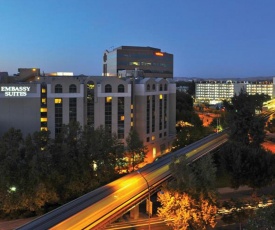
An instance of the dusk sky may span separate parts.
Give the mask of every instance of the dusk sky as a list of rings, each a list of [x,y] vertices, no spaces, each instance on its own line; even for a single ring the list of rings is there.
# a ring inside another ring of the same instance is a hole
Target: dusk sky
[[[220,77],[226,78],[256,76],[275,76],[275,0],[138,0],[134,1],[128,0],[0,0],[0,72],[7,71],[10,75],[17,74],[18,68],[28,68],[37,67],[46,73],[62,71],[88,75],[102,75],[102,57],[105,50],[109,50],[123,45],[130,46],[148,46],[159,48],[163,51],[174,55],[174,77],[199,77],[203,78]]]

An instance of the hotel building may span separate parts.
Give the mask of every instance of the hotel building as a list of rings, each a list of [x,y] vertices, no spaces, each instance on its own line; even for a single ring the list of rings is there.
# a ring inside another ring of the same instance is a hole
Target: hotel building
[[[164,153],[169,151],[176,134],[175,126],[176,94],[176,84],[170,79],[159,78],[133,77],[125,78],[94,76],[68,76],[68,73],[55,73],[48,76],[32,75],[28,79],[24,74],[20,74],[12,83],[0,82],[0,102],[1,106],[0,121],[0,136],[12,127],[21,130],[24,135],[31,134],[36,131],[43,130],[50,130],[53,139],[60,131],[63,124],[67,124],[71,121],[78,121],[82,127],[86,125],[96,128],[102,125],[110,127],[112,132],[117,133],[119,139],[125,142],[131,127],[134,127],[138,132],[140,137],[148,148],[149,152],[147,157],[148,161],[152,161],[156,157]],[[26,69],[19,69],[24,72],[30,71]]]

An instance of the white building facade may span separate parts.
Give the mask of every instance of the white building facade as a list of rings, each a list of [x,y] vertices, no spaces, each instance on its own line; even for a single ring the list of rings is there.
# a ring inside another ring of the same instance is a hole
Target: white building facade
[[[204,103],[215,104],[220,103],[224,100],[230,100],[235,94],[238,95],[242,89],[251,95],[257,94],[264,94],[269,95],[272,99],[274,96],[274,82],[267,81],[259,82],[239,82],[229,80],[225,81],[202,81],[196,83],[195,96],[195,103]]]

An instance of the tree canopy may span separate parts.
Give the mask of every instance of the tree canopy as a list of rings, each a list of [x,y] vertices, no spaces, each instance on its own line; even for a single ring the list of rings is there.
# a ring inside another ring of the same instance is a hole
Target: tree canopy
[[[0,215],[12,217],[17,217],[21,215],[31,215],[43,213],[53,206],[59,205],[67,202],[92,190],[119,177],[120,170],[124,167],[129,167],[125,164],[125,157],[124,146],[120,140],[106,128],[102,126],[95,129],[86,126],[83,128],[76,122],[72,122],[63,126],[60,133],[54,139],[50,139],[50,133],[47,131],[36,132],[23,138],[21,131],[12,128],[0,138]]]
[[[208,226],[214,227],[216,223],[215,218],[217,212],[216,199],[216,189],[215,184],[216,172],[216,168],[213,162],[212,157],[208,155],[191,164],[189,164],[185,156],[182,156],[177,159],[174,159],[170,165],[170,169],[174,179],[165,186],[162,191],[158,193],[158,199],[162,206],[158,210],[158,216],[168,221],[167,224],[175,229],[204,229]]]

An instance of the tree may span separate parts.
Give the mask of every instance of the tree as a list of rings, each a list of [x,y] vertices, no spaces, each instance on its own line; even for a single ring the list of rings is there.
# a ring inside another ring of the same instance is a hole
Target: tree
[[[204,229],[208,226],[215,227],[216,223],[215,218],[217,211],[217,207],[210,202],[202,196],[198,199],[194,199],[187,193],[182,193],[175,191],[167,190],[163,190],[158,193],[158,200],[161,204],[161,207],[158,208],[158,216],[166,221],[167,225],[173,227],[173,229],[181,230],[185,230],[190,228],[199,230]]]
[[[257,209],[254,213],[254,214],[250,216],[248,220],[246,226],[245,224],[246,229],[255,230],[259,230],[264,229],[268,230],[270,229],[274,229],[275,223],[275,218],[274,220],[275,212],[275,205],[273,204],[266,207]]]
[[[176,110],[181,113],[187,111],[192,111],[193,109],[193,98],[188,94],[184,92],[177,91],[176,94],[176,99],[177,97],[176,104]]]
[[[271,119],[269,122],[268,120],[267,127],[268,131],[272,133],[274,133],[275,131],[275,118]]]
[[[273,154],[269,151],[259,148],[253,148],[250,146],[241,145],[236,142],[230,141],[224,145],[221,150],[220,160],[222,167],[226,169],[231,179],[231,185],[233,188],[237,188],[242,185],[247,185],[255,190],[266,186],[271,183],[274,176],[273,166],[275,162],[275,158]]]
[[[135,170],[138,165],[139,164],[143,162],[145,158],[147,153],[147,149],[143,144],[142,140],[140,140],[138,133],[135,129],[132,128],[129,133],[127,138],[126,139],[127,146],[126,147],[126,154],[130,162],[130,164],[132,168],[132,170]]]
[[[242,89],[239,95],[235,95],[231,100],[231,104],[225,101],[223,102],[226,108],[227,114],[227,123],[230,130],[230,138],[232,141],[236,141],[245,145],[251,145],[254,147],[259,147],[264,140],[265,136],[264,127],[266,122],[264,118],[256,115],[256,111],[261,110],[264,100],[268,100],[268,97],[262,94],[250,95],[243,90]]]
[[[188,160],[185,155],[173,160],[173,161],[170,165],[170,169],[174,180],[167,184],[167,187],[164,188],[164,192],[158,193],[158,198],[162,205],[162,207],[158,209],[158,215],[166,220],[170,220],[169,225],[173,226],[176,229],[187,229],[188,225],[192,229],[204,229],[208,226],[215,227],[215,216],[217,212],[216,201],[216,189],[215,185],[216,169],[211,156],[206,156],[189,165]]]
[[[211,155],[207,155],[196,161],[191,164],[188,161],[188,157],[187,159],[185,155],[178,158],[174,160],[169,166],[171,173],[175,179],[174,182],[171,182],[170,187],[180,191],[183,191],[198,197],[202,194],[206,197],[213,199],[215,202],[216,186],[216,167],[214,163]]]
[[[246,200],[232,199],[228,201],[225,201],[222,206],[227,210],[229,210],[229,212],[222,215],[222,218],[223,222],[229,224],[238,223],[241,230],[243,224],[248,218],[252,213],[253,211],[252,209],[248,209],[247,207],[250,203],[250,202]]]
[[[123,162],[124,154],[124,146],[122,142],[117,138],[117,135],[111,133],[108,127],[101,126],[94,130],[92,135],[91,144],[90,154],[91,160],[90,164],[93,165],[93,170],[97,179],[100,184],[106,183],[115,178],[119,173],[118,166]]]
[[[25,179],[21,176],[27,174],[25,173],[26,167],[25,169],[26,163],[24,157],[22,154],[22,148],[24,143],[21,131],[13,128],[10,128],[2,137],[0,141],[0,175],[1,173],[0,182],[0,199],[1,209],[6,213],[10,213],[21,209],[20,201],[21,199],[20,195],[24,189]]]
[[[29,135],[25,138],[24,151],[23,151],[26,163],[25,168],[25,175],[21,175],[25,180],[24,187],[21,194],[22,208],[39,214],[45,205],[52,204],[58,201],[58,196],[55,190],[50,181],[51,175],[53,168],[51,162],[52,160],[50,151],[51,141],[49,137],[50,133],[49,131],[39,131],[41,132],[36,132],[32,135]]]

